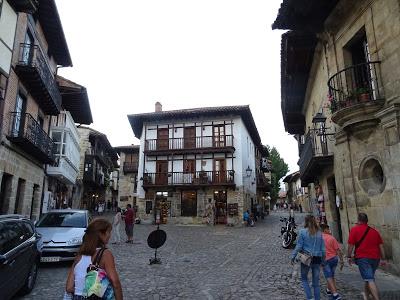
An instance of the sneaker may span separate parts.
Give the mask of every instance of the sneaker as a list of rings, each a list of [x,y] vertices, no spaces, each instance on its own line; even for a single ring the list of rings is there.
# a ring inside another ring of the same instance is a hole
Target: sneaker
[[[341,300],[342,299],[340,295],[338,294],[334,295],[332,297],[333,300]]]
[[[328,296],[332,296],[332,292],[328,289],[326,289],[326,293]]]

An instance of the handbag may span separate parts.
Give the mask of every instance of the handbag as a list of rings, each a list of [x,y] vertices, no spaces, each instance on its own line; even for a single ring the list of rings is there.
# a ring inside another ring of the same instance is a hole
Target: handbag
[[[307,266],[311,266],[313,258],[313,255],[310,253],[304,250],[300,250],[297,255],[297,259],[303,264]],[[314,250],[317,238],[317,232],[314,241],[313,250]]]
[[[114,291],[110,281],[108,278],[106,273],[104,269],[100,268],[99,264],[101,260],[103,254],[106,249],[105,247],[98,251],[94,263],[89,265],[87,269],[87,273],[85,277],[85,285],[83,293],[84,299],[97,300],[111,300],[115,299],[114,295]]]

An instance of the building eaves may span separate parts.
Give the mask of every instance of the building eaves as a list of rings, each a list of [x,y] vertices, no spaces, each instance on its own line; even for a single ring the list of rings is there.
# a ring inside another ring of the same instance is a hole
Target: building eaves
[[[138,145],[129,145],[125,146],[120,146],[114,147],[114,149],[118,154],[123,153],[138,153],[140,148],[140,146]]]
[[[72,62],[61,21],[56,5],[55,0],[40,0],[39,8],[35,14],[38,18],[49,46],[49,53],[53,55],[57,64],[66,67],[72,66]]]
[[[128,119],[131,125],[133,131],[136,137],[140,138],[142,132],[143,124],[146,122],[173,120],[178,120],[176,119],[184,120],[188,119],[210,117],[237,116],[241,117],[246,127],[256,146],[261,146],[261,140],[255,123],[249,105],[242,105],[240,106],[231,106],[209,107],[175,110],[128,115]]]
[[[64,109],[69,111],[73,118],[75,123],[90,125],[93,121],[88,95],[87,91],[85,87],[65,78],[61,76],[57,75],[56,78],[62,98],[62,105]]]
[[[322,30],[324,23],[326,19],[340,0],[283,0],[276,19],[272,25],[272,29],[294,30],[312,32],[318,32]]]

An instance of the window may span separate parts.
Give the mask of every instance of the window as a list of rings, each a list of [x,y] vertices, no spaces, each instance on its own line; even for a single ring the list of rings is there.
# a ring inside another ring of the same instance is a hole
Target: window
[[[20,226],[18,226],[18,223],[14,221],[8,221],[6,222],[0,223],[0,254],[3,255],[7,253],[15,248],[21,244],[22,244],[23,240],[23,234],[22,230]]]
[[[45,214],[43,218],[37,223],[37,227],[64,227],[85,228],[86,226],[86,217],[85,213],[77,212],[68,212],[64,213],[49,213]]]

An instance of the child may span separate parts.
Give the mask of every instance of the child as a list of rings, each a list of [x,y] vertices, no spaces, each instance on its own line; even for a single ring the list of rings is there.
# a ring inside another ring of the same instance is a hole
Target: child
[[[328,288],[326,292],[329,298],[336,300],[342,299],[337,292],[336,283],[334,276],[335,272],[339,259],[340,259],[340,269],[342,269],[344,264],[343,258],[343,254],[340,248],[339,244],[336,239],[332,236],[328,225],[324,224],[321,224],[320,227],[323,233],[322,235],[325,244],[326,254],[325,260],[323,264],[323,272],[325,277],[327,281]]]

